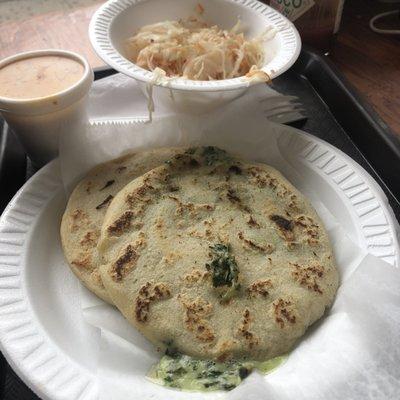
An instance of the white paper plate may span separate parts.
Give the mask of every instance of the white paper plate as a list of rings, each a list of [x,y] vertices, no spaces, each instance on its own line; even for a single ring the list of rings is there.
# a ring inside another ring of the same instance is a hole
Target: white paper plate
[[[67,266],[62,253],[59,236],[59,224],[66,203],[57,161],[53,161],[33,176],[14,197],[0,219],[0,336],[1,350],[13,368],[31,389],[44,399],[92,400],[99,398],[95,372],[96,350],[99,341],[97,330],[83,322],[79,301],[79,284]],[[311,189],[317,190],[324,203],[358,245],[393,265],[399,265],[399,247],[396,232],[398,225],[383,193],[377,184],[362,168],[346,155],[325,142],[295,129],[285,127],[280,140],[284,145],[290,144],[291,154],[288,159],[302,175],[307,177]]]

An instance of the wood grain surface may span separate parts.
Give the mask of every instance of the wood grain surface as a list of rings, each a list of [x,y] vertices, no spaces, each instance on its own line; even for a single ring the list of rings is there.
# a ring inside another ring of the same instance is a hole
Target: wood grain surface
[[[372,0],[346,0],[341,29],[329,56],[353,85],[372,105],[381,117],[400,138],[400,37],[385,35],[380,35],[371,31],[368,26],[368,21],[373,15],[391,9],[395,9],[396,5],[385,4]],[[96,55],[92,49],[87,34],[88,24],[93,13],[101,2],[71,11],[67,10],[32,16],[22,21],[3,22],[0,26],[0,59],[22,51],[49,48],[60,48],[75,51],[85,56],[93,67],[105,65]],[[389,22],[399,29],[400,20],[397,16]]]
[[[378,34],[369,29],[369,20],[375,15],[390,10],[396,9],[396,4],[387,4],[371,0],[346,0],[340,33],[330,53],[330,57],[353,85],[372,105],[381,117],[400,138],[400,36]],[[398,15],[388,19],[379,25],[385,28],[400,29],[400,19]],[[397,4],[397,9],[400,9],[400,4]]]
[[[14,21],[6,22],[0,25],[0,59],[24,51],[52,48],[58,48],[77,52],[85,56],[89,61],[92,67],[96,67],[104,65],[103,61],[96,55],[91,46],[88,35],[88,25],[91,17],[102,1],[96,4],[71,11],[57,11],[31,17],[22,21]]]

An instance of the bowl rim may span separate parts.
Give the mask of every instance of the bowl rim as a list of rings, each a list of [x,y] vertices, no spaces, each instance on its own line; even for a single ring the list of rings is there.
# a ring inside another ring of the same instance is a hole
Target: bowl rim
[[[111,25],[117,16],[137,4],[152,0],[108,0],[96,10],[90,21],[89,28],[89,36],[92,46],[99,57],[106,63],[116,70],[137,80],[144,83],[152,83],[156,86],[160,86],[175,90],[208,92],[221,91],[229,91],[246,88],[259,82],[240,77],[229,79],[209,81],[198,81],[181,78],[165,79],[159,82],[154,82],[154,73],[139,67],[124,57],[112,44],[110,33]],[[273,8],[257,0],[222,0],[227,3],[235,3],[244,8],[250,9],[263,17],[277,30],[276,34],[281,38],[282,47],[271,61],[260,69],[269,75],[272,80],[290,68],[298,58],[301,50],[301,38],[293,23]]]

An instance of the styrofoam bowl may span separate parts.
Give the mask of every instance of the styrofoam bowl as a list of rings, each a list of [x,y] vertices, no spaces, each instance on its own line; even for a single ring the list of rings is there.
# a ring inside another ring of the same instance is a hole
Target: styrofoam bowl
[[[144,25],[169,20],[176,20],[194,15],[199,0],[111,0],[101,6],[92,17],[89,28],[89,37],[96,52],[105,62],[117,70],[136,79],[143,92],[148,95],[146,88],[153,78],[153,73],[137,66],[125,57],[125,41]],[[256,0],[205,0],[200,2],[204,9],[203,19],[211,25],[216,25],[226,29],[232,28],[240,17],[246,36],[250,38],[262,34],[269,27],[275,28],[275,36],[264,43],[265,59],[262,68],[271,78],[275,78],[287,70],[296,61],[301,49],[300,37],[294,25],[282,15],[270,7]],[[202,113],[228,102],[243,94],[248,87],[254,83],[243,77],[213,81],[197,81],[180,78],[161,82],[154,86],[153,97],[155,103],[160,102],[174,110],[193,113]]]

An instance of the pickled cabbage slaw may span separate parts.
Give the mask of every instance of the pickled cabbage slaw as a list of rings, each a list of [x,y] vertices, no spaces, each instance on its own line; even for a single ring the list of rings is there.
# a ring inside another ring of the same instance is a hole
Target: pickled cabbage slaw
[[[157,77],[178,78],[206,81],[228,79],[246,76],[250,80],[265,82],[270,80],[268,74],[260,69],[264,59],[263,42],[265,40],[264,35],[248,40],[240,30],[240,21],[229,31],[221,29],[217,26],[210,26],[194,17],[184,21],[166,21],[144,26],[133,36],[128,39],[126,43],[127,57],[138,66],[156,73]]]

